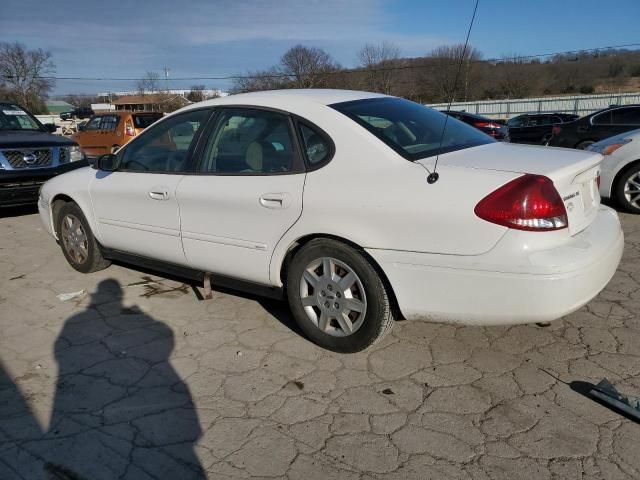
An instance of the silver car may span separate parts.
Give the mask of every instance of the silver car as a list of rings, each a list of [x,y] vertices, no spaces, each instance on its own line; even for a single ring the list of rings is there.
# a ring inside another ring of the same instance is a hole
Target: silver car
[[[640,128],[611,137],[590,145],[587,149],[605,155],[601,166],[599,191],[601,196],[615,200],[628,212],[640,214]]]

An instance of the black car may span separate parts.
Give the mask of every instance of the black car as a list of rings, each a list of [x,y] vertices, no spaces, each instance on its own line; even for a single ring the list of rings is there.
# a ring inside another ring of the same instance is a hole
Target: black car
[[[553,134],[547,145],[561,147],[583,149],[600,140],[628,131],[640,128],[640,105],[628,105],[626,106],[613,106],[596,112],[569,123],[553,126],[552,130]]]
[[[88,164],[77,144],[68,138],[52,134],[56,128],[53,124],[44,125],[23,108],[11,103],[0,102],[0,207],[13,206],[37,203],[39,188],[48,179],[59,174]]]
[[[460,111],[442,111],[446,114],[463,122],[473,126],[479,130],[489,135],[496,140],[509,141],[508,128],[503,124],[495,120],[478,115]]]
[[[77,107],[70,111],[60,113],[59,117],[63,120],[76,119],[83,119],[88,118],[94,115],[94,111],[89,107]]]
[[[507,124],[509,131],[509,138],[512,143],[535,144],[544,145],[551,138],[554,125],[573,121],[580,117],[574,114],[552,113],[546,113],[544,114],[528,114],[520,115],[509,120]]]

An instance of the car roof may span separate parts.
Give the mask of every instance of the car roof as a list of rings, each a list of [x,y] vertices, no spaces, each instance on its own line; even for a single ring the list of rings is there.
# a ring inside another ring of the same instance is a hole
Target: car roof
[[[481,115],[464,111],[446,110],[442,112],[448,114],[454,113],[478,119],[487,120],[492,120],[491,118],[485,117]]]
[[[297,106],[312,103],[324,105],[329,105],[356,100],[389,97],[386,95],[375,93],[349,90],[329,89],[284,89],[276,90],[262,91],[232,95],[204,101],[191,105],[187,108],[224,105],[250,105],[254,104],[258,105],[273,106],[275,109],[284,104]]]

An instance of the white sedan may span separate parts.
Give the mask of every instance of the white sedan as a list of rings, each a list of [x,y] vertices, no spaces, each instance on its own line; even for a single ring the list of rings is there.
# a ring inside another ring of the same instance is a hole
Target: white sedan
[[[601,166],[601,173],[600,194],[604,197],[613,199],[626,210],[632,213],[640,214],[640,128],[611,137],[590,145],[587,150],[599,153],[605,156]]]
[[[286,296],[295,319],[309,338],[321,346],[340,352],[357,352],[376,342],[400,318],[488,325],[551,321],[576,310],[598,294],[614,274],[623,252],[623,236],[616,212],[601,205],[597,185],[601,155],[588,152],[499,143],[470,126],[421,105],[403,99],[370,93],[334,90],[284,90],[231,96],[192,105],[159,121],[115,154],[101,156],[93,166],[52,179],[43,186],[38,207],[46,228],[58,240],[70,266],[83,273],[103,269],[114,259],[203,279],[263,294]]]

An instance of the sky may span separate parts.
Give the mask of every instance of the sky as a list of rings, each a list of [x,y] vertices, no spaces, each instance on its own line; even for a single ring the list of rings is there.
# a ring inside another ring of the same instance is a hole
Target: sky
[[[268,68],[276,63],[287,49],[297,44],[323,48],[344,67],[356,66],[358,50],[366,43],[393,42],[405,57],[422,56],[441,44],[463,42],[476,0],[120,0],[113,2],[102,0],[0,0],[0,42],[20,42],[31,48],[41,48],[51,51],[58,77],[140,78],[147,70],[163,74],[164,66],[170,69],[169,78],[227,76]],[[488,58],[514,54],[527,55],[640,42],[637,24],[640,14],[640,0],[610,0],[605,3],[600,0],[481,0],[469,42]],[[57,80],[54,94],[103,92],[134,89],[134,81]],[[231,82],[223,80],[194,80],[170,83],[171,88],[187,88],[194,84],[203,84],[208,88],[228,88]]]

